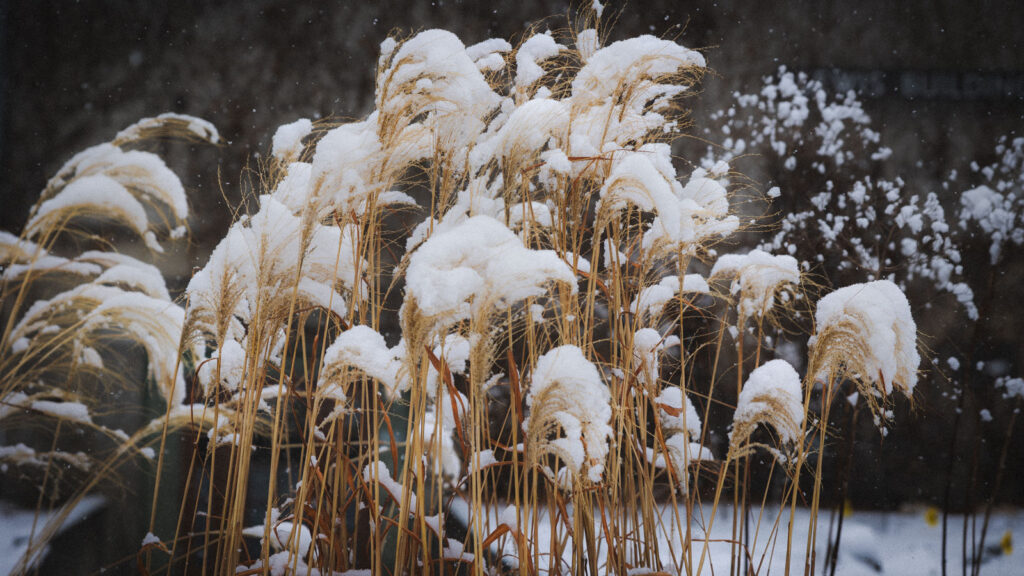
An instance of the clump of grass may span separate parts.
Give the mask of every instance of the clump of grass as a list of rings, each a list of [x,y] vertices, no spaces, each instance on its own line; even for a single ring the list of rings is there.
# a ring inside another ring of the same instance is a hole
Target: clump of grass
[[[813,455],[812,434],[819,438],[812,516],[815,520],[831,383],[820,419],[809,413],[815,382],[824,374],[870,380],[879,361],[884,383],[900,382],[909,394],[917,364],[913,323],[898,325],[898,371],[877,356],[876,318],[821,312],[809,370],[802,380],[786,362],[766,359],[771,334],[803,295],[796,260],[763,252],[720,254],[723,242],[739,229],[725,163],[679,175],[669,144],[687,123],[686,99],[705,69],[703,56],[670,40],[644,36],[602,46],[600,20],[591,13],[573,32],[529,34],[517,47],[498,39],[467,47],[451,33],[435,30],[381,44],[374,110],[363,120],[330,127],[301,120],[278,129],[256,211],[237,220],[189,284],[181,308],[154,284],[115,271],[118,257],[52,261],[26,240],[55,239],[71,219],[113,197],[143,197],[142,214],[171,212],[167,224],[183,225],[176,188],[148,183],[137,168],[153,159],[114,151],[141,138],[176,134],[215,140],[216,131],[196,120],[171,115],[146,120],[118,135],[94,173],[80,157],[68,164],[41,199],[23,239],[4,241],[10,262],[47,262],[46,270],[95,264],[95,279],[27,309],[31,265],[10,276],[19,298],[8,310],[2,362],[23,372],[37,354],[40,374],[70,372],[91,359],[89,334],[112,332],[140,343],[167,412],[126,439],[129,447],[159,432],[158,479],[168,476],[163,447],[176,434],[190,440],[194,450],[182,474],[176,526],[157,547],[147,536],[138,564],[148,570],[170,572],[305,574],[371,570],[375,573],[636,573],[640,570],[698,573],[729,563],[737,573],[774,549],[785,510],[778,510],[766,543],[746,526],[751,503],[760,502],[759,517],[773,514],[767,503],[773,485],[753,486],[747,457],[763,447],[784,464],[783,503],[788,503],[787,572],[801,469]],[[733,493],[734,511],[730,555],[719,554],[710,529],[726,492]],[[4,381],[4,406],[28,405],[35,376]],[[150,222],[132,213],[121,219],[155,251]],[[901,292],[874,284],[844,290],[875,290],[893,306],[906,306]],[[80,485],[84,493],[111,472],[116,457]],[[425,216],[414,228],[396,223],[402,210]],[[53,207],[59,198],[80,200],[74,213]],[[152,531],[166,493],[154,490]],[[67,192],[88,177],[90,188],[79,196]],[[61,363],[41,362],[67,344]],[[806,563],[813,570],[813,520]],[[735,369],[735,393],[721,381]],[[704,277],[731,279],[727,291]],[[49,389],[75,391],[75,385],[54,382]]]
[[[128,462],[156,459],[155,445],[164,431],[195,423],[180,417],[186,395],[181,342],[186,311],[172,300],[159,269],[143,260],[163,251],[161,240],[176,240],[186,233],[187,199],[181,182],[156,154],[139,149],[149,136],[189,134],[192,139],[218,142],[216,130],[201,120],[177,114],[144,120],[120,133],[113,142],[92,147],[70,159],[49,182],[33,208],[21,237],[2,233],[0,296],[3,307],[3,331],[0,337],[0,423],[7,438],[18,442],[0,450],[5,472],[18,478],[11,487],[28,479],[38,487],[38,513],[56,509],[49,522],[38,524],[16,571],[26,570],[84,495],[93,490],[115,493],[125,488],[120,474]],[[123,229],[130,241],[142,242],[149,254],[140,258],[117,252],[102,230]],[[152,413],[144,413],[146,398],[156,399]],[[111,405],[110,397],[129,399]]]

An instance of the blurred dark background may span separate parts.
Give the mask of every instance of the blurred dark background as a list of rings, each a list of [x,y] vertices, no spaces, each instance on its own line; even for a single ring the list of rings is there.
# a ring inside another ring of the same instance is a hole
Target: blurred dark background
[[[248,181],[246,170],[259,154],[267,154],[275,127],[299,118],[358,117],[371,109],[378,46],[391,30],[406,32],[442,26],[460,36],[467,45],[491,37],[517,38],[533,23],[563,27],[572,7],[567,2],[530,0],[503,3],[454,1],[303,3],[285,0],[140,2],[124,0],[66,2],[0,1],[0,228],[19,232],[30,206],[48,178],[75,152],[112,138],[118,130],[140,118],[172,110],[212,120],[229,144],[223,148],[169,144],[162,152],[188,188],[194,212],[192,244],[168,255],[161,264],[172,271],[171,287],[181,288],[193,266],[200,266],[228,226]],[[822,76],[832,89],[862,88],[864,105],[896,159],[887,165],[923,192],[937,190],[951,168],[989,159],[999,135],[1024,135],[1024,1],[880,0],[846,3],[659,0],[607,6],[615,21],[612,40],[646,33],[672,37],[705,53],[711,70],[692,105],[695,134],[707,113],[728,106],[732,91],[758,91],[761,78],[783,65]],[[855,507],[888,508],[911,502],[942,503],[952,445],[955,506],[964,506],[974,458],[979,502],[988,493],[1011,407],[1000,407],[997,393],[985,395],[996,420],[989,424],[974,418],[960,427],[961,440],[951,443],[951,421],[957,403],[942,393],[933,393],[884,440],[869,429],[860,432],[850,495]],[[1016,251],[993,310],[980,327],[1003,372],[1021,376],[1020,250]],[[1024,505],[1024,448],[1011,448],[1006,479],[997,500]],[[923,321],[922,329],[933,348],[961,333],[963,328],[940,314]],[[990,374],[973,385],[991,387]],[[692,148],[697,161],[704,144]]]
[[[469,44],[494,36],[511,38],[545,18],[552,27],[565,26],[570,2],[534,0],[500,3],[451,1],[310,3],[269,0],[225,2],[35,1],[0,2],[0,169],[3,203],[0,226],[17,230],[46,180],[76,151],[111,138],[120,129],[140,118],[172,110],[212,120],[231,145],[215,154],[172,154],[170,160],[193,193],[198,238],[219,237],[231,214],[215,184],[218,165],[229,198],[237,198],[239,174],[256,153],[266,152],[275,127],[297,119],[365,115],[372,103],[374,70],[379,44],[391,30],[406,32],[435,27],[449,28]],[[842,7],[820,2],[788,2],[783,5],[726,0],[714,2],[661,1],[607,4],[614,18],[613,39],[647,33],[677,37],[686,46],[703,49],[714,74],[707,77],[694,114],[698,130],[702,113],[722,107],[733,90],[755,90],[759,79],[783,64],[797,71],[840,71],[839,79],[864,81],[865,73],[882,72],[889,88],[864,99],[886,143],[903,158],[920,159],[936,168],[992,151],[996,136],[1019,127],[1024,109],[1023,2],[964,2],[944,0],[868,1]],[[1002,78],[995,92],[927,85],[929,81],[962,81],[965,74],[983,74],[988,88]],[[916,90],[898,90],[905,81],[916,85]]]

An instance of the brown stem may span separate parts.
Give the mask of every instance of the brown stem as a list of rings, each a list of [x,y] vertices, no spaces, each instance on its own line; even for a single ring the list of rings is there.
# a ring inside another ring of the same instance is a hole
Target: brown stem
[[[1010,421],[1005,434],[998,467],[994,485],[991,493],[986,504],[980,539],[974,557],[974,561],[972,575],[977,576],[980,574],[981,562],[981,557],[994,503],[1000,489],[1006,466],[1006,462],[1012,435],[1017,415],[1019,411],[1021,402],[1018,399],[1013,409]]]

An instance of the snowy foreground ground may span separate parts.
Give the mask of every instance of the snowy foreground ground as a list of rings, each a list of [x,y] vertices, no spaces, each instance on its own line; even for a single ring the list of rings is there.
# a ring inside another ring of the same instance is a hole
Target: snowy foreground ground
[[[18,563],[28,548],[35,527],[36,534],[45,526],[50,517],[48,514],[37,514],[31,510],[16,507],[0,500],[0,574],[10,574]],[[99,496],[88,496],[82,500],[69,516],[62,527],[62,531],[75,525],[99,510],[104,505],[104,499]],[[48,546],[36,555],[36,562],[42,559],[48,551]]]
[[[836,574],[844,576],[873,575],[941,575],[941,517],[919,508],[900,512],[852,512],[845,518]],[[994,511],[989,525],[982,575],[1024,575],[1024,558],[1020,551],[1013,552],[1013,544],[1024,536],[1024,509]],[[785,574],[785,513],[780,524],[781,535],[773,550],[769,538],[777,509],[765,510],[754,553],[755,566],[760,563],[758,574]],[[961,574],[961,542],[963,515],[950,515],[947,557],[948,574]],[[798,508],[794,532],[794,543],[791,574],[802,574],[809,513]],[[702,574],[728,574],[731,545],[724,542],[711,542]],[[725,540],[731,537],[732,508],[722,506],[711,530],[711,540]],[[824,512],[819,523],[816,574],[821,574],[827,543],[829,524],[828,512]],[[670,573],[680,554],[679,538],[671,544],[663,541],[659,547],[664,568]],[[694,558],[699,559],[703,546],[703,531],[695,521],[693,528]],[[514,543],[507,538],[497,543],[503,546],[506,563],[516,564]],[[538,528],[537,539],[543,550],[550,539],[550,526],[542,521]],[[565,547],[563,573],[571,573],[572,547],[571,540]],[[671,530],[674,515],[663,509],[661,514],[666,531]],[[487,522],[490,531],[500,522],[498,514],[491,514]],[[630,572],[636,576],[655,572],[637,568]],[[547,571],[546,555],[542,554],[541,574]],[[978,516],[976,532],[980,535],[982,518]],[[607,550],[603,547],[599,559],[603,563]],[[756,514],[750,523],[752,532],[757,520]],[[465,517],[465,509],[455,511]]]
[[[941,573],[941,526],[930,524],[925,509],[900,512],[854,512],[846,518],[836,574],[844,576],[869,575],[929,575]],[[1024,560],[1020,551],[1014,551],[1012,544],[1024,537],[1024,510],[997,510],[993,515],[988,532],[988,542],[982,574],[995,575],[1024,574]],[[33,526],[34,512],[0,503],[0,574],[9,574],[26,549]],[[963,516],[955,515],[950,518],[950,538],[948,554],[949,574],[961,574],[961,531]],[[709,558],[703,574],[720,574],[728,570],[729,544],[713,542],[709,547]],[[783,574],[785,541],[780,539],[773,553],[766,554],[759,574]],[[723,506],[712,530],[712,540],[730,538],[732,510]],[[102,498],[87,498],[70,516],[65,529],[82,520],[102,506]],[[816,572],[821,573],[820,563],[824,557],[828,518],[826,513],[819,527],[818,552],[819,566]],[[679,546],[664,545],[660,546],[666,567],[673,565],[672,554],[679,555]],[[770,526],[762,528],[754,559],[760,563]],[[806,511],[799,509],[794,534],[804,534],[807,521]],[[793,560],[795,574],[801,573],[803,539]],[[549,526],[542,523],[538,528],[538,541],[547,542],[550,536]],[[514,545],[508,540],[498,542],[510,554],[514,554]],[[488,522],[492,527],[498,523],[498,514],[493,514]],[[702,544],[695,544],[695,558],[699,557]],[[695,526],[694,539],[703,533]],[[566,553],[565,562],[571,562],[571,552]],[[45,517],[40,517],[37,526],[42,525]],[[646,571],[634,570],[638,576]],[[666,515],[666,528],[671,522]],[[515,562],[510,555],[505,560]],[[544,573],[547,565],[540,567]]]

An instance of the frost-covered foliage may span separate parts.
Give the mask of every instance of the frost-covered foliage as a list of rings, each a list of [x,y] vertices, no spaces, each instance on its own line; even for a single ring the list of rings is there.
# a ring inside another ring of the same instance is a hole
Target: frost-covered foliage
[[[787,253],[799,259],[802,269],[825,274],[836,286],[864,279],[890,279],[905,289],[923,282],[935,290],[951,293],[972,319],[978,319],[973,290],[964,279],[960,241],[939,193],[918,191],[900,177],[886,178],[875,176],[882,166],[893,163],[893,151],[881,143],[879,135],[854,92],[831,96],[818,81],[781,67],[776,74],[766,77],[759,93],[735,94],[733,104],[713,114],[722,147],[710,147],[703,161],[706,167],[722,161],[738,162],[743,154],[762,154],[770,167],[765,175],[772,186],[767,195],[778,214],[778,229],[759,245],[762,250]]]
[[[1024,398],[1024,378],[1018,378],[1002,377],[996,381],[996,387],[1002,389],[1004,393],[1004,397],[1008,399],[1015,398]]]
[[[924,361],[938,367],[942,356],[988,358],[992,350],[985,344],[1000,315],[994,313],[1012,283],[1000,281],[1024,242],[1024,139],[1011,130],[998,140],[992,157],[937,162],[930,158],[907,158],[888,147],[854,92],[833,95],[809,75],[781,68],[750,93],[734,93],[732,101],[711,115],[714,124],[703,129],[710,142],[700,165],[707,170],[724,161],[745,180],[732,176],[768,206],[768,232],[749,241],[757,249],[794,256],[807,277],[827,287],[850,286],[869,280],[891,282],[910,298],[907,307],[893,293],[873,299],[883,304],[871,312],[868,304],[842,322],[851,321],[844,338],[810,351],[810,374],[836,386],[823,392],[830,395],[851,380],[861,393],[853,399],[864,398],[880,428],[894,416],[889,407],[893,388],[910,397],[921,361],[913,341],[909,312],[927,311],[925,330],[936,335],[929,345],[936,355]],[[954,375],[948,380],[938,369],[931,374],[927,403],[949,411],[954,437],[962,433],[960,414],[978,414],[987,423],[998,408],[988,387],[964,385],[973,378],[949,363]],[[840,309],[838,294],[822,300],[817,320],[820,335],[823,311]],[[803,344],[789,340],[777,352],[800,350]],[[935,176],[948,171],[948,179],[936,183],[926,175],[929,169]],[[907,327],[885,328],[887,314]],[[793,319],[799,322],[808,319],[798,305]],[[982,410],[964,409],[977,401],[987,406]],[[1008,364],[1002,358],[989,366]],[[1002,368],[989,375],[999,378]]]
[[[1009,138],[1003,135],[999,140],[995,149],[997,161],[983,167],[974,162],[969,166],[980,182],[977,186],[964,191],[960,196],[960,227],[966,231],[976,227],[983,231],[983,237],[990,241],[989,252],[992,266],[998,264],[1002,259],[1004,246],[1011,243],[1016,246],[1024,245],[1024,137]],[[956,182],[955,173],[952,178]]]

